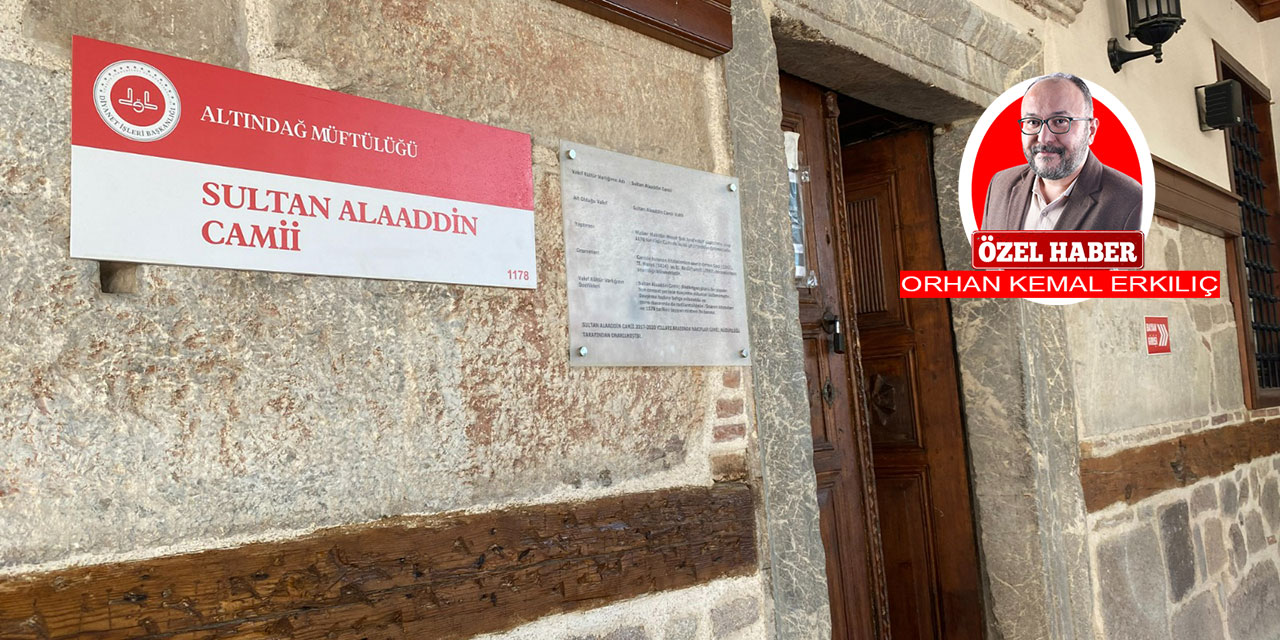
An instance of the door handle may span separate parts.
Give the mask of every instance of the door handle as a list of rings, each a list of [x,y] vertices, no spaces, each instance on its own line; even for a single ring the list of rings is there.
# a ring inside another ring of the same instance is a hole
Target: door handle
[[[846,339],[841,327],[840,317],[827,310],[822,319],[822,327],[825,332],[832,335],[832,347],[834,352],[840,354],[846,353]]]

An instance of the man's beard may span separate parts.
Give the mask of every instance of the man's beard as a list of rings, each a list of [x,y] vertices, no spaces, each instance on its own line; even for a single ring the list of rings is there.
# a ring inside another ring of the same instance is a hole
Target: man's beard
[[[1082,166],[1087,157],[1088,147],[1083,145],[1073,153],[1068,154],[1065,146],[1038,143],[1029,148],[1024,148],[1024,154],[1031,168],[1043,180],[1061,180],[1071,175]],[[1036,155],[1041,152],[1056,153],[1062,157],[1056,168],[1040,166],[1036,161]]]

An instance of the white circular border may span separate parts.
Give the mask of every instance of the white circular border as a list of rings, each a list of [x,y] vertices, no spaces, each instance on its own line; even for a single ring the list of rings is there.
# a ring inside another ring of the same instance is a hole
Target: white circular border
[[[154,66],[135,60],[121,60],[107,66],[96,77],[93,87],[95,109],[105,124],[119,135],[128,139],[141,142],[151,142],[159,140],[170,134],[177,126],[181,118],[181,102],[176,87],[166,75]],[[148,127],[128,126],[146,132],[142,135],[134,135],[122,129],[122,123],[128,124],[110,106],[110,91],[123,77],[136,76],[152,81],[162,93],[166,101],[165,112],[157,123]],[[105,113],[100,96],[105,92],[108,101]],[[171,111],[173,115],[172,122],[167,125],[163,124]]]
[[[993,101],[976,123],[969,137],[962,158],[958,183],[958,189],[961,220],[965,230],[966,240],[972,245],[974,233],[978,231],[972,196],[973,171],[977,152],[989,129],[1004,110],[1023,96],[1035,78],[1019,83],[1008,89]],[[1106,106],[1120,122],[1133,145],[1138,158],[1140,168],[1142,195],[1142,215],[1140,227],[1145,239],[1154,215],[1155,195],[1155,178],[1149,145],[1136,120],[1122,102],[1104,88],[1088,80],[1084,80],[1094,98]],[[1060,299],[1025,298],[1034,302],[1051,305],[1064,305],[1073,304],[1090,298]]]

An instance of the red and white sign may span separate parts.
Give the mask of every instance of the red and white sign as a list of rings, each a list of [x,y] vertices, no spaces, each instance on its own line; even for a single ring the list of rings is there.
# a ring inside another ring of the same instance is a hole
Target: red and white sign
[[[1139,269],[1143,267],[1143,233],[1139,231],[979,231],[972,240],[972,262],[975,269],[1053,269],[1057,268],[1070,269]]]
[[[80,37],[73,38],[71,257],[124,261],[527,288],[536,288],[531,142],[530,135],[294,83]]]
[[[1146,316],[1144,320],[1145,337],[1148,355],[1167,354],[1171,353],[1170,335],[1168,317],[1160,317]]]

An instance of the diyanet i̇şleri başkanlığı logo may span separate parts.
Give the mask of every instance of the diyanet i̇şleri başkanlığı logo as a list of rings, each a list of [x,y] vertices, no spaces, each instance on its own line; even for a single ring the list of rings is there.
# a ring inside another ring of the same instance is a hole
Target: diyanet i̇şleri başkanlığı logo
[[[135,60],[124,60],[110,64],[99,73],[93,87],[93,97],[96,110],[106,125],[125,138],[141,142],[152,142],[162,139],[175,129],[181,115],[181,106],[176,87],[163,73],[153,66]]]

